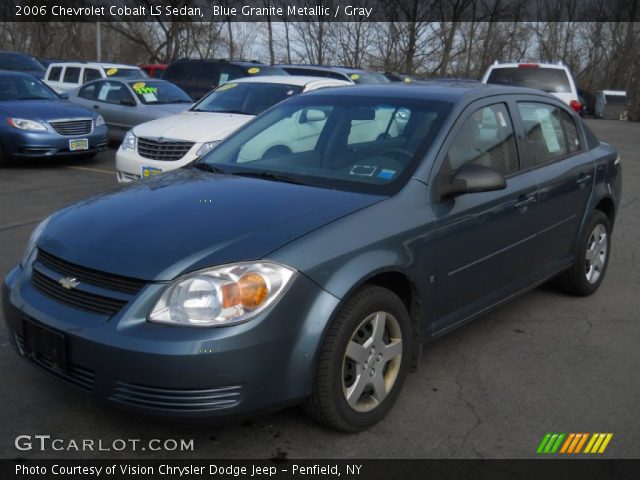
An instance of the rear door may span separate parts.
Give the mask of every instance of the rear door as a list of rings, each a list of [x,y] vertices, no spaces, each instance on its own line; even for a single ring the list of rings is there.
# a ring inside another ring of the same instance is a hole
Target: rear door
[[[503,175],[507,185],[505,189],[491,192],[471,193],[440,201],[433,201],[433,211],[437,221],[436,289],[438,301],[434,307],[437,321],[433,328],[437,331],[446,330],[456,323],[519,290],[527,285],[535,267],[529,260],[535,237],[538,213],[536,175],[531,172],[521,172],[514,127],[508,103],[491,99],[472,104],[459,119],[440,155],[438,175],[432,185],[436,184],[442,176],[452,176],[462,165],[473,163],[491,168]]]
[[[525,154],[522,159],[524,168],[534,173],[540,186],[539,199],[540,204],[539,247],[537,251],[542,255],[538,261],[551,272],[570,261],[576,246],[578,232],[584,218],[588,200],[593,188],[595,173],[595,161],[587,149],[575,116],[563,107],[537,99],[517,101],[516,111],[523,129]]]

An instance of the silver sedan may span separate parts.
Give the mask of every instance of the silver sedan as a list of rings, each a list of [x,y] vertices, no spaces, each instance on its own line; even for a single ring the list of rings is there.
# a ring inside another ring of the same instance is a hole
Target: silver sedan
[[[109,131],[109,139],[120,141],[128,130],[139,124],[166,116],[182,112],[190,107],[193,101],[185,92],[172,83],[162,80],[136,79],[101,79],[83,85],[69,94],[69,102],[92,109],[103,116]]]

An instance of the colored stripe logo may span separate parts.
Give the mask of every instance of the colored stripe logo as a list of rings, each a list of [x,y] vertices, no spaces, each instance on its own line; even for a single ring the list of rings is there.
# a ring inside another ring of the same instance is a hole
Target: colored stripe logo
[[[546,433],[538,447],[536,453],[541,454],[577,454],[581,453],[590,454],[603,454],[614,435],[610,433]]]

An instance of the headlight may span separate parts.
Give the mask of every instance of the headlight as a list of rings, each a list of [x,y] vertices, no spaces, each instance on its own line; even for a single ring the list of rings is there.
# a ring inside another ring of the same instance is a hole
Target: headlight
[[[18,118],[14,118],[8,117],[8,123],[12,126],[19,129],[29,131],[47,131],[46,126],[42,123],[37,121],[25,119]]]
[[[125,135],[121,145],[121,149],[123,150],[130,149],[136,149],[136,142],[137,138],[133,132],[133,130],[129,130]]]
[[[33,231],[30,237],[22,257],[20,264],[23,268],[29,264],[32,259],[31,258],[36,249],[36,243],[41,234],[46,227],[51,217],[48,217],[39,223]]]
[[[218,141],[214,141],[205,143],[200,147],[196,153],[196,156],[199,157],[209,152],[210,151],[219,144],[222,142],[219,139]]]
[[[100,115],[98,115],[95,120],[95,127],[97,127],[105,125],[104,118]]]
[[[250,262],[226,265],[191,273],[176,280],[170,285],[157,302],[148,318],[152,322],[186,326],[225,326],[246,321],[265,309],[280,296],[296,271],[291,268],[271,262]]]

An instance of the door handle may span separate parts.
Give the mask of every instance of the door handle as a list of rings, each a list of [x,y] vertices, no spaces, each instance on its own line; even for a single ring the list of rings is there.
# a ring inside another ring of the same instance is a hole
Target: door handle
[[[592,175],[590,174],[581,174],[579,178],[576,181],[580,188],[585,188],[586,184],[592,179]]]
[[[93,105],[93,109],[99,110],[101,108],[97,105]]]
[[[535,203],[536,201],[536,197],[534,196],[529,196],[517,201],[514,205],[514,207],[522,212],[526,211],[527,207]]]

